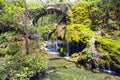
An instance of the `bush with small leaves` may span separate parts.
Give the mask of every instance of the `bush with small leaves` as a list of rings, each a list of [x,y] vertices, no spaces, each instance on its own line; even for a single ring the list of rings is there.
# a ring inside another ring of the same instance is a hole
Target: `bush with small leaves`
[[[48,54],[44,53],[39,52],[41,53],[36,53],[23,56],[17,55],[19,56],[16,56],[12,59],[11,60],[7,65],[6,68],[8,70],[8,74],[10,75],[9,79],[11,80],[15,79],[20,80],[27,80],[32,76],[37,73],[45,73],[45,72],[47,68],[47,62],[48,58],[47,60],[47,55]]]

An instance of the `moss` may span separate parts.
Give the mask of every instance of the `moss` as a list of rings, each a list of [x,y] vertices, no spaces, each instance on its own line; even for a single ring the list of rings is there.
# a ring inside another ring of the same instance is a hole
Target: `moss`
[[[106,63],[106,61],[102,59],[97,60],[99,61],[99,64],[103,69]]]
[[[65,37],[67,41],[72,42],[72,41],[79,42],[80,41],[84,43],[88,43],[88,42],[92,36],[93,35],[93,31],[91,30],[90,29],[90,28],[85,25],[81,24],[70,24],[72,25],[67,25],[66,28],[66,32]]]
[[[99,59],[100,66],[105,67],[111,66],[112,70],[116,71],[114,72],[119,72],[120,68],[120,45],[118,45],[119,43],[119,41],[112,40],[112,39],[108,37],[101,36],[97,38],[96,43],[97,50],[99,50],[102,54],[102,56],[100,60]]]
[[[96,69],[93,69],[94,74],[95,73],[99,73],[100,71]]]
[[[79,55],[79,53],[73,53],[71,56],[71,58],[78,57]]]
[[[116,57],[112,57],[113,61],[115,61],[116,64],[120,64],[120,59],[117,55]]]
[[[118,70],[120,70],[120,64],[114,64],[115,68]]]
[[[63,47],[61,47],[60,50],[60,54],[61,56],[65,56],[67,52],[65,48]]]
[[[56,39],[57,37],[55,33],[52,33],[51,38],[52,39]]]
[[[96,44],[98,50],[102,52],[115,53],[119,54],[120,52],[119,47],[120,49],[120,45],[118,45],[119,43],[119,41],[112,40],[112,39],[100,36],[101,37],[97,37]]]

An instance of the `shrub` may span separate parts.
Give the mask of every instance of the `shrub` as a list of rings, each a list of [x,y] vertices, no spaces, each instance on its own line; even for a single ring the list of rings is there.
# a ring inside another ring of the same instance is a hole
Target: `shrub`
[[[4,32],[6,33],[2,33],[0,36],[0,56],[10,55],[14,55],[18,53],[20,51],[20,47],[18,45],[16,41],[15,33],[11,32]]]
[[[100,67],[104,68],[106,63],[106,61],[102,59],[99,59],[99,63]]]
[[[118,45],[119,43],[119,41],[112,40],[112,39],[100,36],[100,37],[97,38],[96,43],[97,49],[100,50],[98,51],[102,53],[102,56],[100,60],[99,61],[101,67],[108,67],[108,66],[112,68],[110,69],[120,73],[119,69],[120,71],[120,45]]]
[[[15,80],[13,79],[22,80],[28,80],[32,75],[33,77],[33,74],[37,73],[41,73],[45,72],[45,71],[47,68],[47,55],[44,53],[33,53],[35,54],[31,54],[24,56],[17,56],[12,59],[9,63],[8,65],[7,63],[8,67],[7,65],[8,72],[10,76],[10,78],[9,76],[10,80]]]
[[[25,56],[23,60],[24,62],[23,61],[24,66],[23,64],[24,67],[29,67],[31,71],[40,72],[46,71],[45,70],[47,67],[47,55],[46,54],[42,54],[36,53],[37,54],[33,54]]]
[[[18,53],[20,49],[20,48],[16,42],[12,43],[14,42],[9,42],[11,43],[4,43],[0,45],[0,56],[10,55],[14,55]]]

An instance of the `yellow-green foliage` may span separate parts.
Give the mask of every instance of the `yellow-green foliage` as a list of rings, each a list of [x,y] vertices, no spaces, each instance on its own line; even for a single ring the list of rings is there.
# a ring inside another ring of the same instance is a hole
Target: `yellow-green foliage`
[[[68,25],[66,28],[66,37],[65,35],[66,38],[69,42],[74,41],[78,42],[81,41],[85,43],[89,41],[93,34],[92,30],[89,30],[91,29],[82,24],[70,24],[72,25]]]
[[[65,48],[63,47],[61,47],[60,50],[61,55],[63,56],[67,55],[65,54],[67,53]]]
[[[87,5],[80,5],[78,6],[73,6],[71,10],[69,12],[68,10],[68,15],[70,18],[71,25],[72,24],[85,24],[85,25],[89,24],[90,26],[91,22],[89,18],[89,14],[88,10]]]
[[[81,3],[81,4],[73,6],[71,9],[71,10],[68,11],[68,16],[70,20],[70,24],[68,26],[67,24],[66,31],[66,35],[65,36],[67,41],[71,42],[72,41],[78,42],[81,41],[85,43],[87,43],[92,36],[93,34],[92,30],[90,30],[91,24],[91,19],[89,17],[89,9],[88,8],[89,4],[85,3]],[[86,5],[83,5],[84,4]]]
[[[120,45],[119,41],[114,40],[107,38],[99,36],[99,38],[98,36],[96,41],[98,42],[97,49],[102,52],[103,50],[103,52],[106,51],[111,53],[115,53],[120,54],[120,47],[119,43]]]
[[[79,56],[79,53],[73,53],[71,56],[71,58],[74,58]]]
[[[103,68],[104,68],[106,64],[106,60],[101,59],[97,60],[99,61],[99,65]]]
[[[68,11],[68,16],[70,17],[71,25],[72,23],[75,24],[73,23],[80,24],[85,24],[90,23],[90,19],[88,18],[89,14],[88,16],[88,11],[87,6],[76,6],[78,7],[74,6],[73,6],[71,10]]]
[[[120,42],[115,40],[109,39],[111,38],[101,37],[101,36],[97,38],[97,48],[102,54],[102,56],[100,60],[99,59],[100,65],[107,64],[105,65],[109,65],[108,62],[112,63],[115,69],[118,70],[119,73],[120,67]]]
[[[24,6],[23,1],[19,0],[15,1],[12,1],[11,3],[5,0],[0,0],[0,4],[3,9],[0,10],[1,15],[0,16],[0,20],[2,23],[2,20],[4,24],[4,21],[15,22],[13,21],[18,21],[19,19],[18,20],[18,15],[20,13],[24,10],[23,6],[23,4]],[[17,14],[15,13],[19,13]]]
[[[66,33],[65,37],[68,42],[72,42],[73,41],[78,42],[80,41],[86,44],[89,42],[92,37],[94,32],[91,30],[97,30],[103,28],[103,29],[105,36],[103,37],[101,36],[97,37],[97,39],[95,45],[95,46],[99,53],[100,52],[102,56],[100,60],[99,59],[100,64],[102,67],[109,66],[109,62],[118,70],[120,70],[120,51],[120,46],[119,27],[118,20],[115,20],[114,15],[115,15],[114,11],[110,10],[109,13],[107,12],[106,8],[110,8],[111,7],[107,5],[112,5],[112,4],[102,1],[103,2],[102,6],[100,3],[102,2],[99,0],[94,0],[90,1],[81,0],[78,4],[73,6],[68,12],[68,18],[70,19],[70,23],[67,25],[66,29]],[[87,52],[90,50],[85,50],[81,51],[84,53],[84,58],[79,59],[83,64],[85,63],[85,59],[89,60],[89,58],[92,59],[93,57],[94,56]],[[101,25],[102,23],[102,27],[100,27]],[[111,31],[112,29],[112,32],[108,32]],[[90,47],[92,46],[91,44]],[[118,11],[117,13],[119,13]],[[110,16],[110,20],[109,18]]]
[[[53,34],[52,32],[51,39],[56,39],[57,37],[54,32]]]

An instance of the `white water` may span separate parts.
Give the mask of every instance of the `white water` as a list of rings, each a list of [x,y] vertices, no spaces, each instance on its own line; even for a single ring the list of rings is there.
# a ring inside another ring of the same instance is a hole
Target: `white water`
[[[116,73],[110,70],[106,70],[104,67],[103,72],[105,72],[111,74]]]
[[[104,70],[104,72],[110,73],[110,74],[115,72],[111,71],[110,65],[111,67],[110,62],[110,58],[108,58],[108,70]]]
[[[55,50],[57,53],[59,48],[58,44],[58,40],[56,38],[55,45]]]
[[[41,49],[46,51],[47,53],[54,54],[59,54],[58,49],[58,47],[59,49],[58,44],[56,40],[55,42],[50,40],[48,41],[43,42],[42,48]]]
[[[99,31],[94,35],[93,36],[91,39],[90,45],[91,47],[92,48],[88,51],[94,53],[94,56],[98,59],[100,57],[100,53],[96,50],[95,43],[96,37],[101,35],[102,30]],[[105,69],[105,67],[103,67],[102,71],[108,73],[112,74],[113,73],[115,72],[111,71],[110,66],[110,59],[108,59],[108,70]],[[100,70],[99,66],[99,62],[98,65],[96,69]]]
[[[67,48],[67,52],[65,57],[64,58],[68,59],[70,57],[69,54],[69,42],[68,41],[66,42]]]

